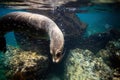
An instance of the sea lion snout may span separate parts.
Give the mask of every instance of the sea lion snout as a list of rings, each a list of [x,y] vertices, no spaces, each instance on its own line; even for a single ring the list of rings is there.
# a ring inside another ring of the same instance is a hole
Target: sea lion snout
[[[58,63],[62,60],[63,56],[63,53],[62,55],[63,48],[59,50],[52,49],[50,52],[52,56],[52,60],[54,63]]]
[[[60,62],[62,58],[62,52],[59,52],[55,54],[53,58],[53,62],[56,63]]]
[[[64,36],[62,32],[58,27],[59,26],[55,25],[57,27],[53,27],[53,30],[51,30],[50,35],[50,40],[51,38],[50,45],[50,52],[52,57],[52,61],[55,63],[59,63],[62,59],[64,55],[62,54],[64,46]]]

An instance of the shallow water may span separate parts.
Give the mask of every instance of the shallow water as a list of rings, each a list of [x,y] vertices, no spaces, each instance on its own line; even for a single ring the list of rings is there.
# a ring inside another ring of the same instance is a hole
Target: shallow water
[[[119,28],[120,24],[119,23],[120,17],[119,13],[119,9],[117,10],[115,10],[115,8],[111,6],[108,6],[104,4],[100,4],[102,5],[96,5],[89,7],[84,7],[79,9],[88,10],[88,12],[86,13],[78,13],[76,14],[79,18],[81,20],[88,24],[88,27],[87,27],[85,35],[88,36],[89,36],[96,33],[105,32],[113,28]]]
[[[89,13],[84,13],[80,14],[82,13],[77,13],[77,15],[80,19],[81,20],[88,24],[87,30],[86,31],[86,35],[89,36],[96,33],[105,32],[111,29],[112,28],[118,28],[120,26],[119,22],[120,18],[119,13],[115,13],[105,12],[93,12]]]
[[[120,14],[115,11],[113,11],[115,10],[110,8],[112,7],[102,8],[104,7],[99,7],[95,5],[96,6],[88,7],[83,7],[79,9],[84,10],[88,10],[87,12],[83,13],[76,13],[76,15],[79,19],[81,21],[88,25],[87,26],[87,27],[83,33],[82,38],[86,37],[84,38],[86,39],[85,41],[82,39],[79,40],[80,36],[77,38],[74,39],[78,39],[78,44],[77,42],[73,42],[75,40],[71,38],[70,42],[72,42],[75,46],[70,45],[72,44],[68,44],[64,47],[68,50],[66,50],[66,54],[64,59],[63,60],[60,64],[56,64],[50,63],[51,64],[48,73],[49,73],[47,77],[48,77],[47,80],[71,80],[75,78],[73,77],[68,79],[68,75],[64,75],[65,73],[67,74],[71,74],[76,76],[77,72],[76,74],[70,73],[64,72],[69,68],[67,67],[66,69],[66,62],[68,62],[65,58],[66,58],[71,61],[68,57],[71,51],[72,50],[78,48],[84,47],[84,49],[94,48],[93,50],[102,45],[103,45],[107,46],[105,45],[107,44],[103,44],[107,41],[114,40],[114,37],[111,38],[111,34],[107,35],[102,33],[110,33],[111,28],[112,29],[115,29],[120,30]],[[90,72],[93,67],[90,67],[88,66],[94,64],[89,62],[91,60],[93,60],[89,56],[84,54],[85,53],[87,54],[86,50],[80,53],[84,55],[79,55],[78,59],[77,56],[75,56],[72,58],[76,57],[76,59],[74,60],[73,61],[73,67],[70,67],[70,69],[73,69],[76,64],[79,68],[79,66],[77,62],[79,61],[79,57],[81,58],[80,62],[83,62],[83,64],[85,63],[86,65],[82,65],[85,69],[86,71]],[[11,32],[5,35],[5,36],[7,44],[8,45],[14,46],[18,46],[15,37],[14,32]],[[0,16],[2,16],[10,12],[19,11],[25,11],[23,10],[17,10],[10,8],[2,8],[1,6],[0,11]],[[78,79],[80,80],[86,80],[86,78],[82,78],[84,77],[80,78]],[[120,39],[119,35],[113,34],[117,36],[117,39]],[[101,45],[97,46],[94,47],[95,44],[94,43],[99,44]],[[92,43],[89,41],[96,41],[92,44],[89,43]],[[93,72],[89,73],[89,77],[90,76],[94,73],[91,73]],[[101,40],[103,42],[99,43],[97,42]],[[95,80],[99,80],[98,77],[95,77],[98,79],[93,79]],[[100,47],[99,51],[101,49],[103,49],[103,46],[102,46],[102,48]],[[74,51],[72,52],[76,54],[78,55],[76,51],[76,53]],[[97,53],[93,53],[95,54],[90,54],[93,56]],[[1,69],[1,74],[5,73],[4,72],[3,73]],[[94,80],[92,79],[88,78],[89,80]],[[89,46],[92,45],[93,45],[93,47]],[[106,38],[110,38],[109,40]],[[88,51],[88,53],[92,53],[90,52]],[[99,78],[102,80],[105,80],[103,79]],[[84,58],[82,57],[81,56],[84,56]],[[76,63],[74,63],[75,61],[76,60]],[[105,69],[108,68],[107,66]],[[88,46],[86,45],[87,43],[88,45]],[[76,79],[74,80],[79,80],[77,79]],[[87,66],[88,68],[85,67]],[[79,72],[78,75],[80,74]],[[78,52],[79,53],[79,49]],[[69,64],[68,66],[70,66]],[[110,70],[109,68],[108,70]],[[85,76],[84,74],[83,76]],[[41,80],[40,78],[39,80]],[[107,78],[106,80],[108,80]],[[103,10],[104,9],[106,10]],[[116,37],[115,38],[116,40]],[[80,45],[81,44],[83,45]],[[72,47],[69,47],[70,46]],[[105,46],[104,48],[105,49]],[[99,60],[98,61],[99,63]],[[101,61],[102,63],[102,60]],[[84,73],[84,70],[83,71]],[[109,71],[108,72],[109,74]]]
[[[12,32],[10,32],[5,35],[7,43],[7,45],[17,46],[17,44],[15,38],[13,30]],[[7,8],[1,7],[0,8],[0,17],[5,15],[11,12],[22,11],[26,11],[24,10],[20,10],[9,8],[5,7]]]
[[[102,6],[98,5],[96,5],[91,7],[87,6],[89,7],[83,7],[79,9],[82,10],[86,10],[89,12],[81,13],[76,13],[76,16],[82,21],[88,25],[85,32],[83,36],[88,37],[91,35],[96,34],[94,33],[99,33],[108,31],[113,28],[115,28],[119,29],[120,23],[119,24],[120,18],[119,12],[115,11],[113,11],[115,10],[110,8],[112,7],[107,7],[100,5]],[[0,11],[0,16],[2,16],[8,13],[16,11],[26,11],[24,10],[17,9],[7,8],[2,8],[1,6]],[[15,40],[13,33],[12,31],[11,33],[6,35],[8,44],[11,44],[16,45]],[[101,9],[105,9],[104,11]],[[8,36],[12,35],[11,36],[11,37]],[[8,42],[11,41],[13,42]],[[96,9],[97,8],[99,9]],[[13,38],[13,41],[12,39]]]

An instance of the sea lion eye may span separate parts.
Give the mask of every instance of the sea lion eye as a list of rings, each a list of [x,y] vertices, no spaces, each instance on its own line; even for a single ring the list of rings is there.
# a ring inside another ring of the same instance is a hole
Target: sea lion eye
[[[56,57],[60,57],[61,55],[60,51],[59,53],[56,54]]]

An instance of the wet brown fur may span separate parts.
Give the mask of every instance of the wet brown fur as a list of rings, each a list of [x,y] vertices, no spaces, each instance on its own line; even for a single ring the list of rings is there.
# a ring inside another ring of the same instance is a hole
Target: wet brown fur
[[[4,33],[2,34],[0,34],[0,36],[4,36],[7,32],[11,31],[20,32],[18,31],[22,32],[21,31],[25,33],[25,34],[32,35],[38,37],[42,35],[44,34],[42,33],[47,33],[50,39],[50,52],[54,60],[56,60],[55,62],[59,62],[61,58],[62,54],[62,52],[64,45],[64,36],[60,29],[59,28],[54,21],[53,21],[49,18],[45,16],[38,14],[31,13],[27,12],[13,12],[11,13],[10,13],[6,15],[1,18],[0,19],[0,33]],[[56,58],[56,54],[59,53],[60,53],[61,56]],[[59,58],[58,60],[55,59]]]

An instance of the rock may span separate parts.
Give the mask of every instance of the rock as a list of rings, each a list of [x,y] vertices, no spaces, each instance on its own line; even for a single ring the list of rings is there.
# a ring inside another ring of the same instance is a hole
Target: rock
[[[84,49],[88,49],[93,52],[96,53],[102,49],[105,49],[107,44],[108,44],[109,40],[110,41],[118,40],[120,37],[120,33],[119,29],[111,29],[111,30],[104,32],[94,34],[88,37],[82,37],[80,40],[78,36],[76,39],[77,40],[75,41],[75,39],[73,40],[74,39],[70,39],[73,41],[70,42],[74,43],[73,42],[77,42],[75,45],[77,48]]]
[[[109,51],[105,49],[101,49],[101,50],[97,52],[96,56],[101,57],[107,65],[111,66],[110,56],[109,52],[110,53]]]
[[[117,69],[114,69],[113,76],[114,74],[113,80],[120,80],[120,68],[115,68]]]
[[[110,58],[114,61],[116,61],[114,63],[118,66],[120,67],[120,63],[119,65],[120,59],[120,39],[112,41],[111,42],[110,40],[106,46],[107,50],[109,50],[110,54],[109,52]]]
[[[7,52],[5,54],[5,59],[4,64],[5,66],[8,70],[7,74],[6,72],[8,78],[12,78],[12,80],[19,80],[17,79],[21,80],[36,79],[42,77],[40,76],[44,76],[45,71],[47,71],[48,67],[49,64],[48,59],[46,56],[39,54],[35,52],[29,51],[24,51],[19,48],[11,47],[9,45]],[[39,76],[41,77],[38,77]]]
[[[110,67],[104,63],[103,59],[100,57],[95,57],[93,53],[91,51],[87,50],[77,49],[73,49],[75,50],[71,50],[67,58],[65,64],[66,62],[65,69],[65,80],[107,80],[111,79],[112,73]]]
[[[109,40],[110,41],[112,38],[111,34],[108,33],[97,33],[97,34],[94,34],[88,37],[86,37],[85,38],[83,37],[80,40],[78,40],[77,44],[75,44],[76,47],[80,48],[80,49],[89,49],[91,51],[95,53],[97,53],[99,50],[104,49]],[[78,39],[78,38],[77,38]],[[78,45],[77,45],[78,44]]]
[[[120,78],[120,39],[116,39],[118,40],[109,41],[107,45],[106,44],[106,49],[104,49],[100,50],[97,54],[97,56],[101,57],[104,61],[105,63],[111,67],[113,72],[113,76],[112,80],[119,80]]]

